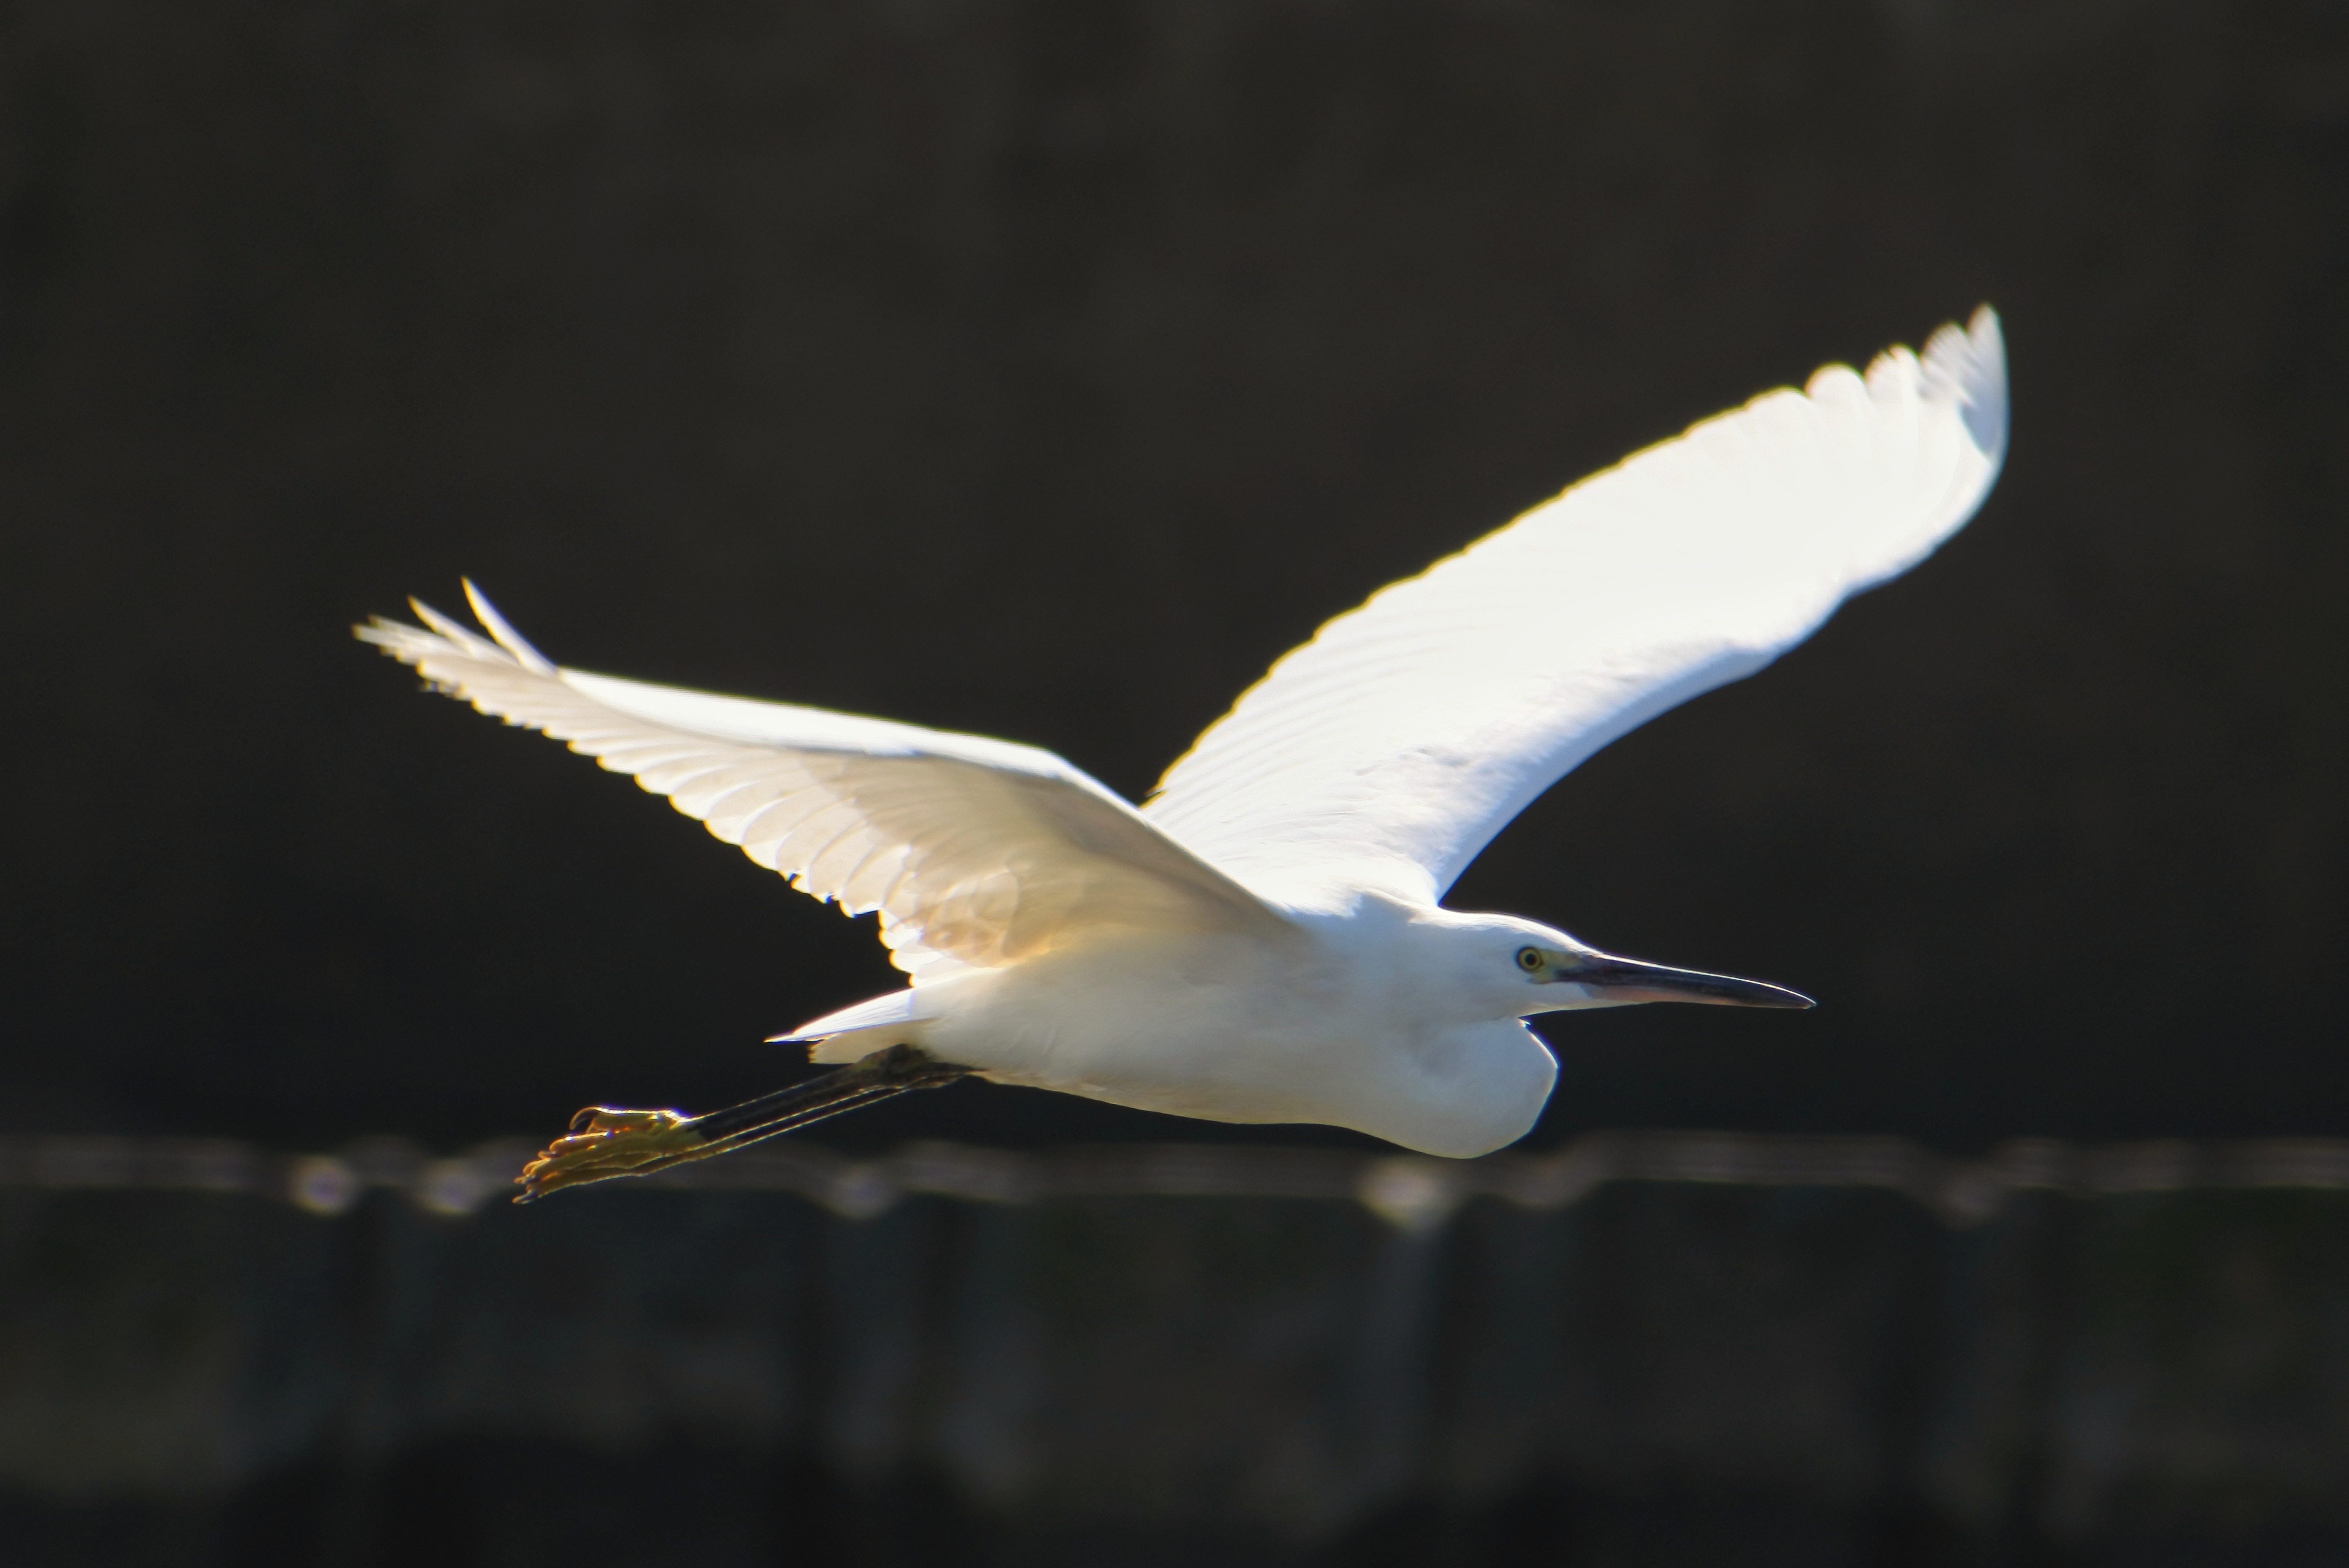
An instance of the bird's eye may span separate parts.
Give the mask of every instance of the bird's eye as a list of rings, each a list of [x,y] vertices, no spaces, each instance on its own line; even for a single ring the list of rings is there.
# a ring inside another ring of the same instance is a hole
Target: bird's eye
[[[1515,956],[1519,968],[1528,973],[1537,972],[1543,967],[1544,960],[1540,950],[1530,945],[1519,949]]]

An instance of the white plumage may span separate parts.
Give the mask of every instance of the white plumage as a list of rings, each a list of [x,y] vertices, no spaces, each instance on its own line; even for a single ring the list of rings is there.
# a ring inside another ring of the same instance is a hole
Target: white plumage
[[[1426,1152],[1468,1156],[1513,1141],[1537,1117],[1556,1068],[1521,1018],[1539,1011],[1665,999],[1805,1005],[1776,988],[1616,960],[1532,922],[1444,912],[1436,901],[1496,831],[1557,779],[1611,739],[1696,694],[1753,672],[1812,633],[1846,596],[1909,568],[1971,517],[1994,480],[2006,443],[2005,376],[1997,321],[1989,309],[1933,336],[1921,358],[1895,348],[1860,375],[1837,366],[1640,453],[1324,626],[1209,727],[1139,811],[1061,758],[1035,748],[814,709],[686,691],[556,667],[466,586],[488,638],[418,604],[427,629],[378,620],[359,633],[485,713],[546,732],[655,791],[806,892],[880,916],[883,938],[914,985],[802,1027],[818,1060],[846,1061],[898,1043],[993,1078],[1195,1117],[1346,1125]]]
[[[722,696],[559,668],[543,659],[469,583],[466,594],[494,643],[419,603],[429,631],[379,621],[360,633],[484,713],[546,733],[637,781],[802,890],[860,913],[877,911],[895,963],[920,980],[1019,963],[1068,931],[1124,925],[1155,929],[1277,929],[1279,922],[1243,888],[1153,828],[1124,800],[1054,755],[1038,748],[823,710]]]

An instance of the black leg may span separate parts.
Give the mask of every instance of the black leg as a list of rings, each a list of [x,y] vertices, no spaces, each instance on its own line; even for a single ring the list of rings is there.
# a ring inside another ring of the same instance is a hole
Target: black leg
[[[516,1179],[523,1190],[514,1201],[524,1204],[564,1187],[625,1176],[641,1176],[678,1164],[709,1158],[910,1090],[944,1086],[968,1075],[970,1068],[936,1061],[915,1047],[900,1043],[806,1083],[699,1117],[688,1118],[672,1110],[637,1110],[590,1107],[574,1117],[571,1135],[557,1140]]]

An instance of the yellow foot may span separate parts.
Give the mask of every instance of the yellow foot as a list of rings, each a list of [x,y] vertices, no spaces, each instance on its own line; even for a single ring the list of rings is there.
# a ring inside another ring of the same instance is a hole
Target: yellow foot
[[[523,1191],[515,1201],[525,1203],[564,1187],[648,1171],[718,1151],[680,1112],[590,1107],[574,1116],[570,1135],[558,1139],[515,1179]]]

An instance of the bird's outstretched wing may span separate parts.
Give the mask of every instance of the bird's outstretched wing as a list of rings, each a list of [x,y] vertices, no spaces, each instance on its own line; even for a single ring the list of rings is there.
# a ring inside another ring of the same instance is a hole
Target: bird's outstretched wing
[[[1413,902],[1436,900],[1496,832],[1560,776],[1616,738],[1697,694],[1753,673],[1815,631],[1844,598],[1911,567],[1972,515],[2004,456],[2007,413],[2002,346],[1996,316],[1985,306],[1964,331],[1945,325],[1920,357],[1895,347],[1861,376],[1842,366],[1821,369],[1804,392],[1775,390],[1594,476],[1417,577],[1387,587],[1284,657],[1171,768],[1143,813],[1195,851],[1271,900],[1309,908],[1371,887]]]
[[[557,668],[521,638],[468,583],[465,589],[488,638],[411,600],[429,630],[379,618],[357,632],[481,712],[548,734],[637,781],[802,890],[857,913],[876,910],[895,962],[919,983],[966,968],[1000,966],[1057,944],[1072,932],[1122,928],[1261,931],[1293,929],[1256,897],[1161,833],[1116,795],[1056,756],[1038,748],[823,710],[724,696]]]

